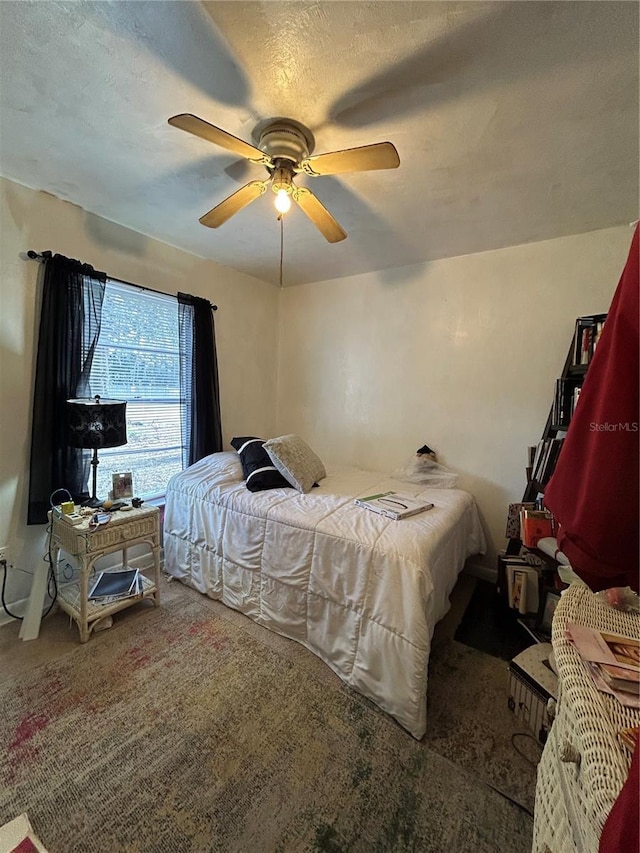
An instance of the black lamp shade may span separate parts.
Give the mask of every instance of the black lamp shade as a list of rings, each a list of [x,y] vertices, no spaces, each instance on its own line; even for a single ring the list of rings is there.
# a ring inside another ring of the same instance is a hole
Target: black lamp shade
[[[89,449],[116,447],[127,443],[126,424],[126,402],[98,398],[85,398],[67,400],[69,415],[69,444],[73,447]]]

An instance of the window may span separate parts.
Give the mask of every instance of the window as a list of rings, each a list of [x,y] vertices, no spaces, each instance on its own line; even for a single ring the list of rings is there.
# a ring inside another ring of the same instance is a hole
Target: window
[[[182,469],[181,406],[180,391],[178,325],[178,303],[175,297],[143,290],[108,280],[105,291],[100,332],[89,379],[91,396],[98,394],[102,397],[127,401],[127,445],[100,450],[97,477],[97,494],[105,497],[112,488],[112,473],[117,472],[132,472],[134,494],[147,499],[163,495],[168,478]]]

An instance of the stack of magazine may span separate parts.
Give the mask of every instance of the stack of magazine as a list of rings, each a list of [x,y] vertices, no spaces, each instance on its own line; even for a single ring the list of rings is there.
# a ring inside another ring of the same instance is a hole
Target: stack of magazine
[[[622,728],[618,733],[619,739],[633,755],[638,742],[640,734],[640,727],[638,726]]]
[[[567,637],[572,643],[587,666],[598,689],[614,696],[625,706],[640,709],[640,640],[633,638],[607,633],[583,625],[569,624],[567,628]]]
[[[392,519],[397,520],[423,512],[432,508],[433,504],[416,497],[392,491],[356,499],[355,504]]]
[[[102,571],[97,576],[89,591],[89,600],[97,604],[109,604],[122,599],[141,594],[143,590],[143,584],[142,577],[138,569],[124,569],[115,571]]]

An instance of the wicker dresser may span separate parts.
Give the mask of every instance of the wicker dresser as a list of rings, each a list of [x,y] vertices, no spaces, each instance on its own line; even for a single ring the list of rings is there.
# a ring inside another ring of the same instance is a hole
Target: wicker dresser
[[[632,755],[620,742],[617,735],[620,729],[640,724],[640,711],[625,708],[616,699],[597,690],[577,652],[565,638],[566,625],[572,623],[583,624],[613,633],[636,637],[640,630],[640,616],[623,613],[601,603],[591,591],[580,585],[572,585],[563,595],[554,615],[552,640],[559,678],[557,712],[538,769],[535,805],[533,852],[539,853],[597,853],[599,840],[605,820],[627,777]]]

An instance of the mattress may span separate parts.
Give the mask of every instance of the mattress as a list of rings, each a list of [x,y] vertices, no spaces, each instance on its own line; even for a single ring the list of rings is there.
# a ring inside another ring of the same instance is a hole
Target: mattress
[[[433,629],[449,608],[449,596],[467,557],[485,552],[484,536],[473,496],[460,489],[430,489],[390,479],[384,474],[348,467],[327,467],[327,477],[307,495],[288,488],[254,493],[247,491],[237,453],[225,452],[210,455],[172,478],[167,487],[164,527],[165,572],[248,616],[256,622],[304,645],[329,665],[345,683],[369,698],[419,740],[425,733],[428,660]],[[396,522],[354,504],[354,498],[392,489],[422,497],[435,504],[431,510]]]

